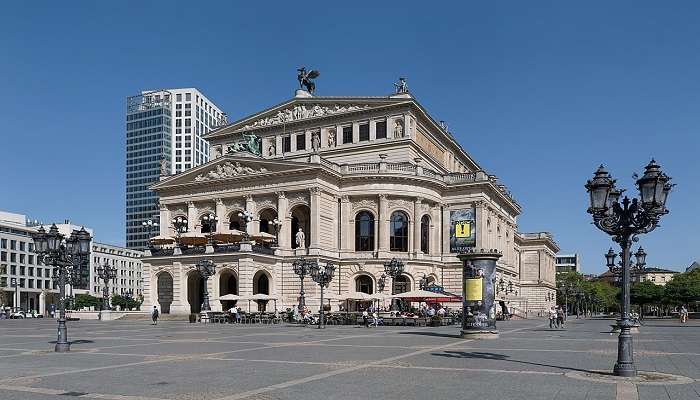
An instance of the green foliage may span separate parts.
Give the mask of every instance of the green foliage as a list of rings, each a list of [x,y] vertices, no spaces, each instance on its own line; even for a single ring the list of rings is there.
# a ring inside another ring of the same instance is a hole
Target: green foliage
[[[102,303],[102,299],[91,295],[85,294],[77,294],[75,297],[75,309],[79,310],[84,308],[95,307],[95,309],[99,309]]]
[[[607,309],[617,306],[618,302],[617,296],[619,289],[604,281],[599,280],[591,281],[586,281],[581,274],[574,272],[568,272],[566,273],[560,273],[556,275],[557,287],[561,287],[564,285],[568,285],[578,292],[589,295],[597,306]],[[558,304],[563,305],[565,301],[565,297],[563,293],[559,292],[557,299]],[[577,299],[570,293],[568,299],[569,303],[574,303]]]
[[[139,309],[142,302],[142,300],[138,300],[133,298],[114,294],[111,299],[111,307],[115,307],[119,306],[122,310],[126,310]]]
[[[632,284],[630,290],[630,302],[637,305],[654,304],[660,303],[664,295],[664,287],[655,284],[649,281]]]
[[[665,287],[665,296],[671,304],[688,303],[700,301],[700,270],[695,270],[686,273],[682,273],[674,275],[671,281],[668,282]]]

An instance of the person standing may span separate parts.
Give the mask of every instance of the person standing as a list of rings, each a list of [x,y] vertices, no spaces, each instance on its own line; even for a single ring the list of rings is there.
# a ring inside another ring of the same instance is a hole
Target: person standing
[[[365,309],[362,314],[363,322],[364,326],[367,328],[369,328],[369,315],[367,310]]]
[[[236,306],[233,306],[229,311],[231,315],[232,319],[231,317],[232,322],[239,322],[238,310]]]
[[[152,323],[153,325],[157,325],[157,321],[159,317],[159,312],[157,308],[158,307],[154,305],[152,310],[151,313]]]
[[[554,306],[553,305],[549,308],[548,312],[549,322],[549,328],[552,329],[556,327],[557,325],[557,312]]]

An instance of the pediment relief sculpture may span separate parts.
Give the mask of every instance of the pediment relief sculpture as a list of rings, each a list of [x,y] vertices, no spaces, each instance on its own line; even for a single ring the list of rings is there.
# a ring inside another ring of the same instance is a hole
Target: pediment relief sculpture
[[[200,174],[194,178],[196,182],[197,182],[229,178],[239,176],[268,172],[267,168],[261,167],[257,169],[241,165],[240,162],[227,162],[219,165],[215,168],[204,174]]]
[[[356,111],[369,108],[369,105],[336,105],[331,106],[311,105],[299,105],[279,111],[275,115],[259,119],[252,124],[242,127],[246,129],[275,125],[304,119],[342,113]]]

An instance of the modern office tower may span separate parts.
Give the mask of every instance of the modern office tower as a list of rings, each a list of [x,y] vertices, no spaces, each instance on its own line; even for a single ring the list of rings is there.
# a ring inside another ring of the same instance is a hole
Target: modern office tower
[[[138,95],[127,97],[126,124],[126,247],[132,249],[146,249],[148,239],[157,234],[157,229],[150,229],[141,223],[148,220],[158,221],[159,215],[157,195],[147,188],[159,180],[161,175],[173,175],[209,161],[209,144],[201,137],[216,127],[226,123],[226,115],[218,107],[195,88],[182,88],[145,91]]]
[[[556,257],[556,265],[555,263],[556,272],[559,273],[575,272],[580,273],[581,269],[580,261],[580,257],[576,253],[572,254],[557,254]]]

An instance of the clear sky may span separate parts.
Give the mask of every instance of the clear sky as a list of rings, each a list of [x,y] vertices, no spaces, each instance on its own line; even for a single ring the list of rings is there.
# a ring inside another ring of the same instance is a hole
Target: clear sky
[[[44,221],[69,219],[94,228],[97,241],[124,244],[125,98],[147,88],[197,87],[235,119],[291,98],[296,87],[296,68],[303,65],[322,71],[317,81],[318,95],[389,95],[398,76],[406,76],[412,93],[437,120],[445,120],[467,152],[511,189],[524,211],[519,218],[520,231],[551,231],[564,252],[581,253],[585,272],[601,272],[609,238],[590,224],[584,183],[603,162],[623,186],[632,189],[632,177],[654,156],[677,185],[669,201],[670,213],[655,232],[641,237],[650,264],[681,270],[700,257],[700,169],[698,165],[700,150],[700,2],[562,2],[408,2],[230,2],[87,1],[81,2],[11,2],[3,5],[0,20],[0,209],[22,213]]]

